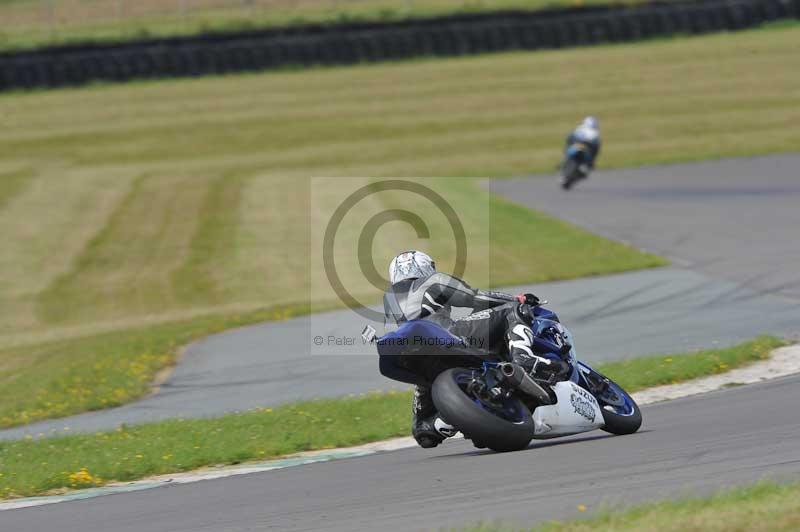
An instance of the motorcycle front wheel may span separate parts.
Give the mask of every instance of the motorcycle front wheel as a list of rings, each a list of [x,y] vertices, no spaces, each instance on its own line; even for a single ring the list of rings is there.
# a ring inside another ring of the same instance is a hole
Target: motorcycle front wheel
[[[438,375],[432,386],[432,398],[442,418],[462,432],[466,438],[471,439],[477,447],[486,447],[498,452],[505,452],[523,449],[528,446],[534,435],[534,424],[530,411],[524,403],[515,397],[504,398],[497,400],[489,400],[474,393],[471,384],[476,377],[474,370],[463,368],[454,368],[445,371]]]
[[[625,435],[637,432],[642,423],[642,415],[638,406],[631,396],[621,387],[612,380],[584,365],[586,371],[583,375],[588,389],[597,400],[601,408],[605,424],[602,430],[617,435]]]

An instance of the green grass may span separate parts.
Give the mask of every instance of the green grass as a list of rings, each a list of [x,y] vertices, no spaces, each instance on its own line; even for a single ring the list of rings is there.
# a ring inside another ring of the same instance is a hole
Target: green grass
[[[33,176],[33,173],[27,169],[16,170],[0,173],[0,210],[4,207],[8,201],[18,193],[29,183]]]
[[[461,13],[476,13],[499,9],[537,10],[554,7],[577,6],[613,3],[618,4],[634,4],[642,0],[412,0],[399,2],[392,0],[256,0],[245,2],[238,0],[182,0],[183,11],[178,4],[154,0],[57,0],[45,3],[37,0],[0,1],[0,19],[7,22],[0,31],[0,48],[29,48],[43,45],[90,41],[126,40],[145,37],[189,35],[213,31],[245,30],[297,24],[366,21],[394,21],[409,18]]]
[[[172,364],[181,347],[196,339],[230,328],[270,320],[284,319],[304,314],[311,310],[307,304],[250,312],[239,315],[207,316],[185,321],[147,326],[84,337],[0,350],[0,359],[4,363],[0,370],[0,427],[10,427],[48,418],[61,417],[120,405],[142,396],[151,390],[154,376],[161,370]]]
[[[562,522],[552,522],[531,528],[521,528],[500,523],[491,523],[465,528],[463,532],[596,532],[616,532],[645,530],[655,532],[788,532],[800,529],[800,483],[782,485],[770,482],[762,482],[752,486],[722,490],[710,497],[696,498],[650,503],[619,511],[606,510],[592,518]]]
[[[561,154],[563,135],[586,113],[600,116],[606,145],[599,165],[615,167],[797,150],[800,131],[800,65],[796,48],[800,27],[776,29],[643,44],[287,72],[0,95],[0,113],[11,126],[0,131],[0,365],[0,381],[31,390],[28,404],[13,403],[22,411],[39,411],[35,398],[74,371],[60,356],[26,356],[46,344],[48,353],[79,352],[89,359],[114,358],[115,344],[100,347],[94,336],[204,318],[215,319],[301,304],[310,297],[309,279],[319,281],[322,268],[312,261],[310,228],[320,229],[347,188],[369,180],[331,181],[314,191],[329,201],[311,207],[311,176],[453,176],[425,180],[456,207],[474,244],[467,279],[475,285],[504,285],[615,272],[656,265],[662,261],[489,196],[474,187],[477,178],[551,171]],[[432,216],[432,240],[420,240],[399,223],[382,230],[373,250],[377,264],[388,262],[398,242],[431,250],[444,270],[452,268],[455,252],[443,223]],[[341,263],[343,282],[365,300],[377,300],[378,292],[365,286],[357,262]],[[353,258],[358,227],[357,220],[341,234],[342,254]],[[404,204],[396,195],[365,203],[363,215]],[[130,398],[143,392],[140,383],[131,380]],[[47,395],[53,405],[71,400]],[[71,341],[95,348],[76,351]],[[80,411],[81,401],[61,412]],[[315,293],[319,304],[330,300]],[[100,386],[93,378],[84,387]]]
[[[771,351],[786,344],[784,340],[768,336],[762,336],[745,343],[728,348],[703,350],[689,353],[663,356],[634,358],[629,360],[601,364],[597,368],[601,373],[611,376],[615,382],[631,393],[643,389],[686,381],[701,377],[720,373],[768,358]]]
[[[408,434],[410,393],[404,392],[333,400],[320,400],[273,408],[263,408],[246,413],[205,420],[177,420],[118,429],[112,432],[0,443],[0,496],[7,497],[31,495],[58,488],[78,488],[101,484],[109,480],[131,480],[153,474],[190,470],[213,464],[229,464],[284,455],[300,451],[352,445]],[[93,479],[85,482],[74,482],[70,475],[86,470]]]
[[[113,432],[0,442],[0,495],[7,497],[29,496],[60,488],[77,488],[98,485],[113,480],[129,480],[155,474],[189,470],[208,465],[235,463],[285,455],[301,451],[353,445],[408,434],[410,394],[391,392],[348,398],[311,401],[203,420],[176,420],[121,428]],[[599,369],[630,390],[722,372],[765,358],[772,348],[783,345],[780,339],[762,337],[732,348],[636,360],[621,364],[606,364]]]

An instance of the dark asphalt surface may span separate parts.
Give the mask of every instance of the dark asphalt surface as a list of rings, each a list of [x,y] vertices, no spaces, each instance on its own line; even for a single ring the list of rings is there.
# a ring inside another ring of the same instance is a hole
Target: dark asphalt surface
[[[597,172],[568,192],[563,191],[550,179],[494,180],[490,186],[493,190],[515,201],[589,228],[594,232],[627,242],[673,259],[677,264],[716,279],[726,279],[759,294],[774,294],[800,301],[800,153],[745,159],[732,159],[655,167]]]
[[[796,377],[643,407],[644,423],[641,433],[615,438],[598,431],[568,439],[534,443],[527,451],[497,454],[474,450],[467,442],[451,442],[434,450],[412,449],[243,476],[0,513],[0,530],[18,532],[56,530],[63,532],[107,531],[120,532],[219,532],[252,530],[401,531],[433,529],[501,518],[521,525],[549,519],[576,516],[578,503],[593,510],[602,504],[630,504],[654,498],[706,494],[713,489],[751,482],[767,477],[783,480],[800,477],[800,378]]]

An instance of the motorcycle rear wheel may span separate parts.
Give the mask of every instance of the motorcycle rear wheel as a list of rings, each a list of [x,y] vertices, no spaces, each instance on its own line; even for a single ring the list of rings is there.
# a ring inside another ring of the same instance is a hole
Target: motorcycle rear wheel
[[[473,375],[473,370],[462,368],[454,368],[445,371],[438,375],[432,386],[432,398],[442,418],[462,432],[466,437],[497,452],[505,452],[523,449],[528,446],[534,435],[534,424],[530,411],[524,403],[515,397],[504,399],[502,405],[490,404],[471,394],[467,386]]]
[[[563,169],[562,189],[568,190],[578,181],[585,177],[580,171],[578,163],[571,159],[565,162]]]

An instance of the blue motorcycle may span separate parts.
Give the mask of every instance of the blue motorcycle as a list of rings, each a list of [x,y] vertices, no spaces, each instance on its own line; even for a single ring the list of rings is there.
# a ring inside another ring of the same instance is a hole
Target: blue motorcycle
[[[560,322],[556,314],[542,307],[536,307],[531,325],[534,334],[533,347],[536,352],[555,354],[569,363],[569,373],[542,377],[536,366],[529,374],[523,368],[496,355],[477,350],[435,323],[424,320],[415,320],[404,323],[396,330],[377,339],[371,326],[365,329],[365,340],[376,342],[379,357],[401,357],[405,367],[432,383],[433,401],[445,421],[456,428],[477,447],[501,452],[525,449],[533,439],[548,439],[600,429],[618,435],[634,433],[640,428],[642,421],[641,411],[631,396],[618,385],[586,364],[577,360],[570,333]]]

